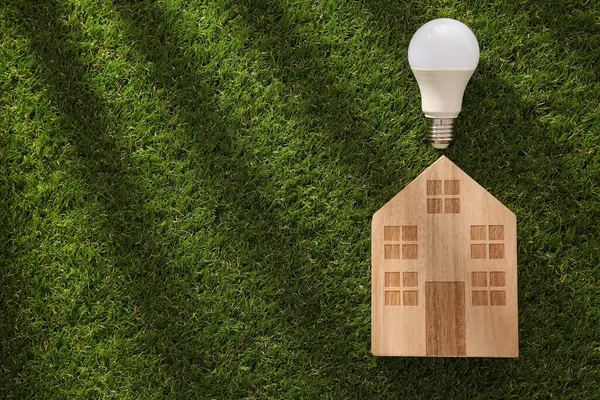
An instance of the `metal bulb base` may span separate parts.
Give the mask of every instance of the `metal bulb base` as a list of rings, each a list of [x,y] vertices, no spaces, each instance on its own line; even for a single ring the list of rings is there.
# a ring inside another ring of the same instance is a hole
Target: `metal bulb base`
[[[431,126],[430,133],[429,137],[431,141],[433,147],[437,149],[446,149],[452,140],[453,138],[453,130],[454,118],[431,118]]]

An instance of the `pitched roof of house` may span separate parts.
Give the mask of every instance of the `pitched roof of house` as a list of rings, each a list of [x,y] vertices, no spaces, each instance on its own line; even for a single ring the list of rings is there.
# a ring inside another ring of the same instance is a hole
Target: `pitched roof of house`
[[[407,196],[410,188],[416,185],[418,181],[425,179],[433,172],[437,170],[441,170],[449,166],[457,172],[462,177],[461,179],[467,180],[475,185],[489,196],[490,201],[510,213],[514,215],[506,206],[491,194],[482,186],[476,181],[445,156],[442,156],[406,186],[376,212],[374,216],[380,211],[386,208],[391,207],[402,199]]]

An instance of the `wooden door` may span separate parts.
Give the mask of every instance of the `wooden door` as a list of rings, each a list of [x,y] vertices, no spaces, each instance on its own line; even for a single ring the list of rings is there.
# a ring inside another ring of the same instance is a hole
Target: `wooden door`
[[[465,305],[465,286],[464,282],[426,282],[425,286],[426,324],[426,354],[429,356],[466,356],[465,334],[466,330]]]

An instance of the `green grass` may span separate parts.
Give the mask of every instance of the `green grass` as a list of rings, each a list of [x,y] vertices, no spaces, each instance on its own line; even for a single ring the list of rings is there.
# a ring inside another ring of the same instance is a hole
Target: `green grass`
[[[95,1],[9,0],[0,10],[0,398],[429,398],[600,398],[600,3],[568,1],[463,2],[323,1]],[[461,19],[474,30],[481,44],[481,62],[468,88],[453,147],[445,154],[517,214],[519,234],[520,359],[513,360],[473,359],[374,358],[370,354],[370,216],[440,155],[427,144],[418,90],[405,57],[411,34],[424,22],[441,16]]]

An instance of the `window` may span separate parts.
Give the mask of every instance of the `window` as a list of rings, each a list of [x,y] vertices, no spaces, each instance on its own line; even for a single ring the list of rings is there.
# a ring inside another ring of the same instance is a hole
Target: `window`
[[[505,280],[505,272],[499,271],[493,271],[491,272],[490,273],[490,286],[497,287],[503,287],[506,285]]]
[[[384,240],[387,241],[400,241],[400,227],[398,226],[385,226],[384,229]]]
[[[490,293],[490,304],[493,306],[505,306],[506,304],[506,292],[503,290],[491,290]]]
[[[456,214],[460,213],[460,180],[427,180],[427,214],[439,214],[443,213],[450,214]]]
[[[472,293],[472,302],[473,306],[487,306],[488,304],[488,292],[484,290],[473,290]]]
[[[388,260],[407,259],[418,259],[418,227],[411,225],[406,225],[402,226],[384,226],[384,259]]]
[[[418,306],[418,272],[385,272],[385,306]]]
[[[506,306],[506,292],[503,288],[506,286],[505,271],[493,271],[489,272],[489,281],[488,279],[488,271],[474,271],[471,276],[472,296],[472,306],[488,306],[488,296],[490,306]]]
[[[470,225],[471,251],[471,258],[474,259],[505,259],[504,238],[504,225]]]
[[[487,272],[472,272],[472,286],[475,287],[486,287],[488,286],[487,281]]]

